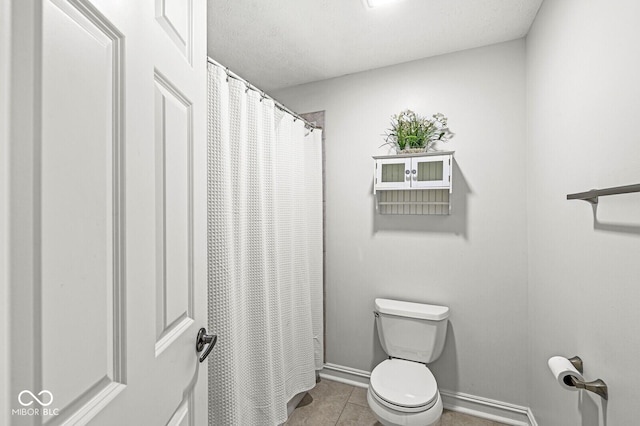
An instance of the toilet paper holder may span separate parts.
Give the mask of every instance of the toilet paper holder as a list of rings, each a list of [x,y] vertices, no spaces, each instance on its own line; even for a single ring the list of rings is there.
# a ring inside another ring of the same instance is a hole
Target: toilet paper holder
[[[578,356],[575,356],[571,358],[568,358],[568,360],[582,375],[583,373],[583,363],[582,359]]]
[[[608,388],[606,384],[603,380],[599,379],[589,382],[582,381],[573,376],[570,375],[565,377],[564,381],[566,385],[575,387],[579,389],[584,389],[595,393],[602,397],[603,399],[608,400]],[[583,361],[579,356],[575,356],[567,360],[583,375]]]

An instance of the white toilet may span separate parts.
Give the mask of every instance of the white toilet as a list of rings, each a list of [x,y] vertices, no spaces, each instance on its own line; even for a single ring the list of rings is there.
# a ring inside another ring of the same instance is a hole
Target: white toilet
[[[386,426],[429,426],[438,424],[443,410],[443,406],[435,378],[426,364],[435,361],[440,355],[444,346],[449,313],[448,307],[376,298],[374,311],[379,338],[383,348],[390,357],[375,367],[371,374],[367,396],[368,404],[380,422]]]

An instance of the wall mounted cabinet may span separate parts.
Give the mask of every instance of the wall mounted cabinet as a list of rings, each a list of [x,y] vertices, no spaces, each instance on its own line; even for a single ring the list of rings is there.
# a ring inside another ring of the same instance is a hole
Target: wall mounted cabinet
[[[373,157],[375,165],[374,176],[374,195],[376,195],[376,209],[382,214],[450,214],[450,197],[452,186],[452,168],[454,151],[449,152],[438,152],[400,155],[377,156]]]

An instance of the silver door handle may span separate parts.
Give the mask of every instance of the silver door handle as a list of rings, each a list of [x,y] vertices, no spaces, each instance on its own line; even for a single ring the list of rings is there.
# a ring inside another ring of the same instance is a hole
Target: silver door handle
[[[201,363],[205,360],[212,350],[215,345],[217,341],[217,335],[210,335],[206,334],[206,328],[201,328],[197,334],[196,345],[196,350],[198,353],[202,351],[207,344],[209,345],[204,352],[199,358],[199,362]]]

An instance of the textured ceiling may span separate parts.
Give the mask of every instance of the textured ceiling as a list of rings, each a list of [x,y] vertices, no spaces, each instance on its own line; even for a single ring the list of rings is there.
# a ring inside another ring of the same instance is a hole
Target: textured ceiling
[[[527,34],[542,0],[402,0],[395,4],[373,9],[365,8],[360,0],[208,0],[208,55],[264,90],[268,91],[428,57],[520,38]]]

